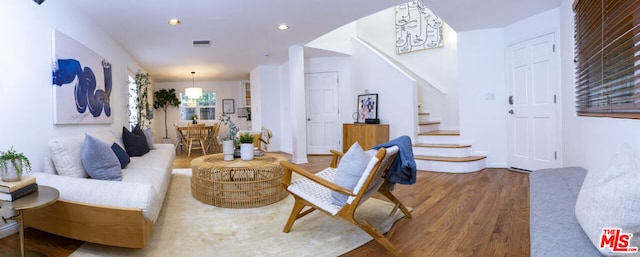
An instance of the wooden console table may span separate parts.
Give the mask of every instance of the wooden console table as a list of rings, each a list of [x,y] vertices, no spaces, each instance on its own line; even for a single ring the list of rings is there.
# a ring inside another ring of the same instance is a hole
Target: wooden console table
[[[277,202],[285,198],[289,193],[279,184],[285,172],[279,162],[287,159],[280,155],[272,153],[266,153],[261,157],[256,156],[251,160],[246,162],[237,157],[232,161],[223,161],[223,154],[215,154],[199,157],[191,161],[192,174],[191,181],[191,188],[192,196],[201,202],[219,207],[234,208],[250,208],[264,206]]]
[[[343,126],[343,152],[347,152],[351,145],[357,141],[364,150],[367,150],[379,144],[384,143],[389,141],[389,124],[374,124],[356,123],[352,124],[346,123]]]

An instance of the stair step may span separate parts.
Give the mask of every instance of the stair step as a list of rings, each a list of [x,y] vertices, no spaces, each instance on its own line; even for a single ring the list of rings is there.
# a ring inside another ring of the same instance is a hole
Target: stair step
[[[481,160],[486,158],[486,156],[478,156],[458,157],[453,157],[433,156],[421,156],[417,155],[413,157],[415,158],[413,159],[420,160],[432,161],[449,162],[471,162]]]
[[[430,113],[426,112],[422,112],[424,113],[418,113],[418,115],[430,115]]]
[[[422,122],[417,125],[437,125],[441,124],[441,122],[435,121],[431,121],[427,122]]]
[[[459,136],[460,134],[459,130],[438,130],[436,131],[427,132],[423,133],[419,133],[418,135],[435,136]]]
[[[415,147],[437,148],[468,148],[472,146],[470,145],[450,144],[429,144],[420,143],[412,145]]]
[[[423,156],[432,156],[455,157],[467,157],[471,155],[471,146],[469,145],[452,144],[436,143],[431,143],[427,144],[423,143],[419,143],[412,146],[414,147],[412,148],[414,155]]]
[[[413,155],[417,166],[417,170],[424,171],[440,172],[453,173],[464,173],[475,172],[484,169],[486,166],[486,156],[451,157],[425,156]]]

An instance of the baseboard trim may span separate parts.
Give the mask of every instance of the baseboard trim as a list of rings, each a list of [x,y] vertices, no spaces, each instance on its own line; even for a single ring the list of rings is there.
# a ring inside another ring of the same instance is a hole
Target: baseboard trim
[[[16,222],[12,222],[8,224],[1,227],[0,228],[0,238],[4,238],[8,236],[12,235],[19,232],[18,224]]]

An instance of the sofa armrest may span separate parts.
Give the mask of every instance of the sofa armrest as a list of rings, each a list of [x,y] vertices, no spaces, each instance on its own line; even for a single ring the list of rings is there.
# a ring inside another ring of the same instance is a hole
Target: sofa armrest
[[[56,188],[60,193],[59,199],[95,205],[111,207],[130,208],[141,209],[145,218],[151,221],[155,221],[159,213],[161,206],[155,206],[153,203],[157,193],[153,186],[149,184],[101,180],[71,177],[38,172],[35,172],[31,174],[36,177],[36,183]]]

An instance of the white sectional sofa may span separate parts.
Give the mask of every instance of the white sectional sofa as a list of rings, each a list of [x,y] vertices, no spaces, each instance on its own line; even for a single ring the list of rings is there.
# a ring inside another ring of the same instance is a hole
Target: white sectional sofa
[[[51,233],[88,242],[132,248],[143,248],[151,232],[152,227],[158,216],[164,200],[171,177],[171,172],[175,155],[174,146],[170,144],[157,144],[147,153],[139,157],[130,157],[130,162],[122,171],[122,181],[110,181],[59,175],[56,168],[83,168],[79,152],[86,135],[80,134],[54,138],[48,143],[52,156],[46,160],[45,171],[33,173],[38,184],[50,186],[59,190],[61,196],[57,202],[47,207],[25,212],[24,221],[27,226]],[[97,133],[87,133],[110,145],[114,142],[124,147],[120,134],[108,131]]]

